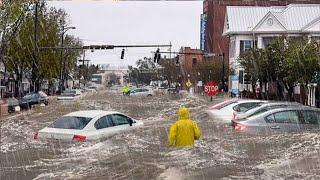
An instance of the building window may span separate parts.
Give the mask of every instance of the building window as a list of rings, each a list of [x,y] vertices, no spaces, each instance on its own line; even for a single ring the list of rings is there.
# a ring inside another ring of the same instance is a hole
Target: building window
[[[257,46],[257,41],[255,40],[256,41],[250,40],[240,40],[240,54],[241,54],[247,50],[249,49]]]
[[[192,64],[194,67],[197,63],[197,58],[192,58]]]
[[[233,58],[235,55],[235,40],[231,40],[230,43],[229,54],[230,58]]]

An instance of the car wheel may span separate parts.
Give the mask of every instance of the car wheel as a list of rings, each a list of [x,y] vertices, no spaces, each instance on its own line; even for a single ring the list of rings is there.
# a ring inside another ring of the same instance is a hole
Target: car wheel
[[[147,97],[151,97],[153,95],[149,94],[148,93]]]

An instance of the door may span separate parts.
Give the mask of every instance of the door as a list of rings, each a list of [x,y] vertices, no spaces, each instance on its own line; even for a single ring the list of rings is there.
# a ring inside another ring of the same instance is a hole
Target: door
[[[111,117],[112,117],[112,121],[114,125],[117,130],[117,132],[127,131],[131,129],[132,129],[132,125],[131,127],[129,123],[130,119],[132,121],[130,118],[124,115],[120,114],[112,114]]]
[[[89,138],[92,139],[96,139],[104,137],[107,137],[112,135],[116,133],[117,133],[117,129],[114,125],[112,120],[111,115],[107,115],[100,118],[95,122],[94,126],[96,129],[97,130],[88,133]]]
[[[319,122],[320,124],[320,112],[309,110],[304,110],[300,112],[302,113],[301,114],[303,119],[303,129],[306,130],[311,130],[317,128],[319,128],[320,127]]]
[[[266,117],[266,121],[271,132],[280,132],[297,131],[301,129],[301,123],[300,123],[298,111],[290,110],[291,111],[284,111],[273,113]]]

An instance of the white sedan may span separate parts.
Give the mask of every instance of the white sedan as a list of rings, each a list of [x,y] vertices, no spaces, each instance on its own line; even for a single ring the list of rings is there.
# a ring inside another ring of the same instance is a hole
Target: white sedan
[[[262,103],[268,102],[267,101],[248,99],[231,99],[219,104],[212,106],[207,112],[214,117],[222,120],[225,122],[230,123],[233,118],[234,112],[241,112],[253,107],[254,107]]]
[[[34,139],[46,140],[50,139],[57,140],[65,140],[69,141],[73,140],[77,140],[81,141],[86,140],[95,140],[101,138],[110,136],[123,131],[128,131],[135,128],[143,125],[143,122],[134,119],[121,113],[113,111],[91,110],[86,111],[79,111],[70,113],[59,118],[49,127],[42,129],[34,135]]]
[[[152,90],[148,88],[137,88],[135,89],[130,92],[130,96],[146,96],[150,97],[148,96],[153,96],[154,94],[153,90]]]

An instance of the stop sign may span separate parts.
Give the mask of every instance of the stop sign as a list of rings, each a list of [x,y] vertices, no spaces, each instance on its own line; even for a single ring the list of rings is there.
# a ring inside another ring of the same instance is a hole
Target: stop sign
[[[218,94],[219,90],[218,83],[214,81],[210,81],[212,82],[209,82],[205,85],[204,89],[206,93],[210,96],[214,96]]]

